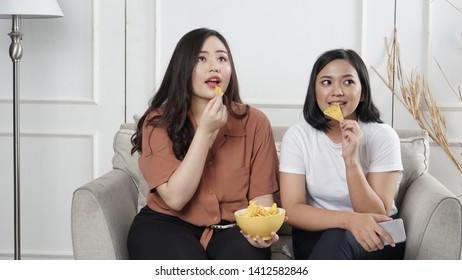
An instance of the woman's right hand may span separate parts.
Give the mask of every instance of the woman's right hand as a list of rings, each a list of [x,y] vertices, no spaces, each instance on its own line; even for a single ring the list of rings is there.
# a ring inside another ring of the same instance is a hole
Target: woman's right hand
[[[227,110],[225,105],[223,105],[222,97],[216,96],[210,100],[202,113],[198,126],[198,130],[203,130],[208,133],[214,133],[220,128],[226,124],[227,120]]]
[[[393,247],[395,246],[395,242],[391,237],[378,223],[386,221],[391,220],[391,218],[385,215],[377,214],[371,214],[355,213],[354,217],[350,221],[350,225],[349,229],[352,233],[355,238],[366,251],[370,252],[384,249],[384,245],[380,238],[380,236],[384,239]]]

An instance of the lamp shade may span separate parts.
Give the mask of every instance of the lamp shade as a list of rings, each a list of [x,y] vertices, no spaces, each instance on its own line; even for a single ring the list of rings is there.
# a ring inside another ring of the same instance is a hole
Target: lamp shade
[[[0,18],[11,19],[11,15],[19,15],[23,18],[44,18],[63,17],[63,14],[58,4],[57,0],[0,0]]]

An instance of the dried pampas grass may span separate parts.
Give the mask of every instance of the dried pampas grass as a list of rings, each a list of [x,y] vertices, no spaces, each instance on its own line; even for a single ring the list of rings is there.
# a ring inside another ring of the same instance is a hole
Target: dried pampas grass
[[[456,158],[451,149],[446,133],[447,130],[446,121],[439,108],[425,79],[418,74],[413,69],[409,76],[404,76],[401,65],[399,44],[397,40],[397,33],[395,29],[392,46],[394,46],[394,58],[393,55],[393,49],[390,49],[388,42],[386,42],[387,52],[387,81],[373,66],[372,69],[380,78],[397,99],[402,103],[416,121],[420,128],[426,130],[431,138],[445,153],[454,164],[458,170],[462,173],[462,165]],[[394,75],[399,87],[399,93],[395,91],[394,82]],[[458,92],[453,89],[453,91],[462,102],[462,95]]]

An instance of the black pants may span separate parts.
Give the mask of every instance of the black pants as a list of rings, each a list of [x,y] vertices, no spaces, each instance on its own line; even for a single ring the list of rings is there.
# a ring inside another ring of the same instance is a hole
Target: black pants
[[[271,255],[271,248],[262,249],[253,247],[242,235],[238,227],[215,231],[205,251],[200,242],[200,238],[205,228],[192,225],[176,217],[156,212],[145,206],[134,219],[129,232],[127,243],[129,254],[131,259],[145,259],[178,260],[176,259],[191,260],[222,259],[232,260],[243,259],[270,259]]]
[[[294,228],[293,229],[293,246],[295,259],[329,260],[382,260],[393,259],[391,260],[403,259],[404,255],[405,243],[397,243],[395,247],[385,246],[384,249],[371,252],[366,252],[356,240],[351,232],[346,230],[335,228],[317,232],[310,232]]]

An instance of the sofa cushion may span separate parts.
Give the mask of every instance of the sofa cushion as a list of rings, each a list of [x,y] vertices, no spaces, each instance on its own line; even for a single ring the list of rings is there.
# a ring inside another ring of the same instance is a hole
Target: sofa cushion
[[[428,134],[425,130],[415,129],[410,130],[402,129],[395,129],[400,138],[403,169],[402,176],[397,195],[396,196],[396,203],[399,208],[403,197],[410,183],[423,174],[428,171],[429,155],[430,150],[429,145],[429,138]]]
[[[139,155],[138,153],[131,154],[131,150],[132,146],[131,142],[131,138],[135,131],[135,123],[126,123],[122,124],[119,130],[116,134],[114,138],[113,146],[114,150],[114,155],[112,160],[113,168],[122,170],[130,174],[138,189],[138,211],[146,205],[146,199],[147,193],[149,188],[147,183],[142,175],[138,165],[138,161]]]

